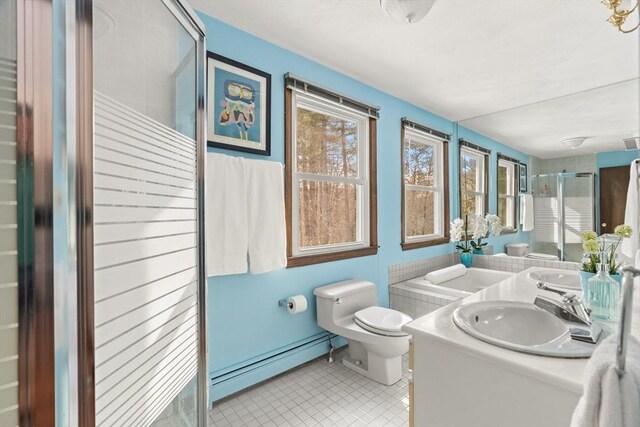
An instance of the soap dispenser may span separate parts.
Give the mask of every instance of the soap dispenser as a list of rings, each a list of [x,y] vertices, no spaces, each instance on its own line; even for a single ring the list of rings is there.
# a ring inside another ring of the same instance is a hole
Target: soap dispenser
[[[591,317],[595,319],[610,322],[618,322],[620,315],[620,286],[608,273],[609,267],[606,261],[606,254],[602,253],[600,256],[601,261],[598,265],[598,271],[596,275],[588,280],[588,287],[587,304],[591,311]]]

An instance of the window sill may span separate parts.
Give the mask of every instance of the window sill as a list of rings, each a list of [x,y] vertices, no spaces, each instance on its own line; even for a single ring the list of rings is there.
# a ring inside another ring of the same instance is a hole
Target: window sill
[[[429,240],[413,242],[405,242],[401,243],[402,249],[403,251],[421,248],[439,245],[445,244],[450,242],[450,239],[447,237],[440,238]]]
[[[373,255],[377,254],[378,249],[377,245],[363,248],[344,251],[319,254],[304,256],[294,256],[288,257],[287,264],[287,268],[291,268],[322,263],[331,262],[348,259]]]

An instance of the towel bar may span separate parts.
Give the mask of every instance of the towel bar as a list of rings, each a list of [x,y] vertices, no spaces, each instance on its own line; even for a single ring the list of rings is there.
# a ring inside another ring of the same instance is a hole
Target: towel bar
[[[631,321],[633,301],[634,278],[640,276],[640,269],[630,267],[622,268],[623,279],[622,286],[621,317],[618,330],[618,339],[616,363],[616,370],[619,377],[624,375],[625,368],[627,343],[628,337],[631,327]]]

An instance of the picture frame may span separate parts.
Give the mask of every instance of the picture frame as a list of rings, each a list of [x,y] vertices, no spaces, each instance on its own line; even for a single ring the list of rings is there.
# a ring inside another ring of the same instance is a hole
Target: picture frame
[[[207,145],[220,148],[268,156],[270,155],[271,89],[271,75],[262,71],[212,52],[207,52]]]
[[[519,192],[522,193],[526,193],[528,190],[528,183],[527,164],[521,163],[520,162],[518,170],[519,180],[518,179],[519,185]]]

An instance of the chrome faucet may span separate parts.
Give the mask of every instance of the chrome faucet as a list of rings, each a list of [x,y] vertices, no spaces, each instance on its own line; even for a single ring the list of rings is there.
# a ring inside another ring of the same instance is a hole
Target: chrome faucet
[[[559,318],[571,324],[569,328],[571,337],[573,339],[594,344],[596,343],[602,331],[599,325],[592,323],[590,315],[590,310],[586,307],[581,299],[577,295],[557,289],[549,287],[541,281],[537,281],[537,287],[539,289],[559,294],[562,298],[560,302],[543,296],[537,296],[534,302],[534,305],[549,312]]]

